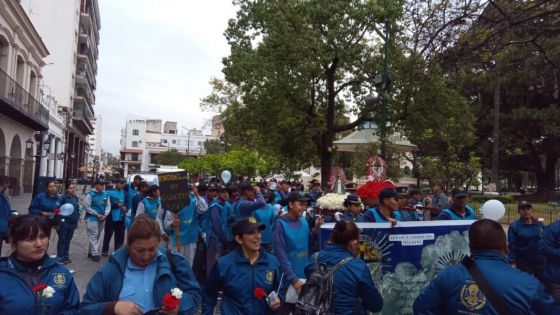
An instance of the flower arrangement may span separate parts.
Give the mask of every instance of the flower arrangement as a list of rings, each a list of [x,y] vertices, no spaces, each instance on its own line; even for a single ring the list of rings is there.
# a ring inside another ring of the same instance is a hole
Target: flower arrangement
[[[166,293],[163,298],[162,305],[162,310],[166,311],[173,310],[179,307],[183,292],[178,288],[173,288],[170,293]]]
[[[48,304],[46,303],[47,299],[49,299],[53,297],[55,292],[54,288],[43,283],[38,283],[40,284],[35,285],[32,289],[33,292],[38,295],[39,302],[41,306],[42,312],[41,310],[41,314],[48,314]]]
[[[381,181],[368,181],[367,183],[357,188],[356,194],[363,200],[368,199],[379,199],[379,195],[380,191],[386,188],[396,188],[392,183],[384,181],[380,182]]]
[[[267,294],[265,290],[260,287],[256,287],[254,291],[254,298],[260,300],[267,296]]]
[[[341,210],[345,208],[344,206],[344,202],[346,198],[349,194],[347,193],[345,194],[329,193],[317,199],[317,207],[321,209],[328,210]]]

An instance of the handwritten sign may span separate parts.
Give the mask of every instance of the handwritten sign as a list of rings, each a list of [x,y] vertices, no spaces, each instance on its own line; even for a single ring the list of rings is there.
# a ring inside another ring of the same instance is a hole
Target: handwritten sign
[[[167,173],[158,175],[160,191],[160,196],[163,208],[170,211],[177,212],[189,204],[190,199],[188,197],[189,180],[186,172],[177,172],[175,173]]]

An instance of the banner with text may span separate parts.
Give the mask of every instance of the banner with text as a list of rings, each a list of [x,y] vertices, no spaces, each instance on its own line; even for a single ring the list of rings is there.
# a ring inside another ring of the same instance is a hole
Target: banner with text
[[[389,223],[357,223],[361,231],[360,242],[360,258],[367,262],[376,285],[384,298],[384,306],[381,314],[412,314],[412,305],[416,297],[438,272],[447,266],[458,263],[469,254],[467,230],[473,220],[459,220],[453,221],[399,222],[396,227],[391,227]],[[321,225],[320,241],[322,249],[330,238],[334,223]]]
[[[177,212],[189,204],[188,192],[189,184],[188,176],[186,172],[176,172],[172,173],[159,174],[158,176],[160,191],[160,198],[162,202],[162,208],[170,211]]]

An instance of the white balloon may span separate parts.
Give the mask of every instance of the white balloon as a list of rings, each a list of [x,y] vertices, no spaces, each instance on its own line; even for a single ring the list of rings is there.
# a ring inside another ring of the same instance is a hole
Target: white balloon
[[[505,214],[506,209],[505,208],[504,204],[498,200],[492,199],[487,201],[482,205],[481,209],[482,217],[488,219],[490,219],[496,221],[500,220]]]
[[[231,178],[231,172],[228,170],[223,170],[221,174],[221,178],[226,185],[230,180]]]
[[[73,205],[69,203],[64,203],[60,208],[60,215],[64,216],[68,216],[72,214],[75,210]]]

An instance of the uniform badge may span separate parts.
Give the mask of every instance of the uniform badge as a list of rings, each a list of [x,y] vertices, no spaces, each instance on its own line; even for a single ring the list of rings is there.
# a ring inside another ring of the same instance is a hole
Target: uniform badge
[[[253,217],[248,217],[248,219],[249,223],[254,224],[258,223],[257,222],[257,220]]]
[[[270,283],[272,283],[274,279],[274,271],[270,270],[266,272],[266,281]]]
[[[58,286],[63,286],[65,283],[65,274],[63,273],[55,273],[54,276],[54,283]]]
[[[472,283],[467,283],[462,287],[461,292],[461,303],[469,310],[478,310],[482,308],[486,305],[486,298],[479,288],[476,283],[470,282]]]

